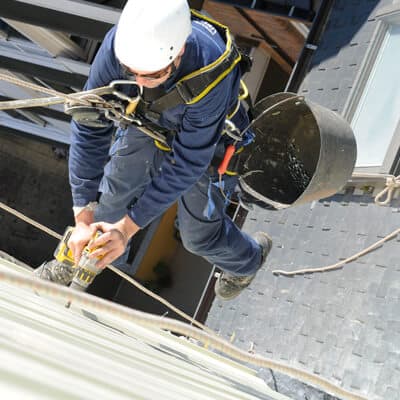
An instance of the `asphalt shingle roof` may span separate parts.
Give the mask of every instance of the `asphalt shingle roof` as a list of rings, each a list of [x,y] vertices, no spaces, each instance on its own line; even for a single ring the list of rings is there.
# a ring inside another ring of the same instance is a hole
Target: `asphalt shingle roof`
[[[340,113],[342,112],[346,100],[350,93],[378,22],[374,16],[379,9],[392,2],[388,0],[337,0],[332,9],[326,29],[312,60],[310,70],[300,87],[299,93],[304,94],[306,98]]]
[[[273,237],[274,245],[265,265],[258,273],[252,285],[235,300],[228,302],[215,301],[207,321],[209,326],[228,338],[234,334],[234,343],[241,347],[296,366],[322,376],[346,389],[363,393],[371,399],[395,399],[400,390],[400,306],[400,268],[398,262],[398,239],[393,239],[371,253],[335,271],[289,277],[273,275],[271,271],[278,268],[293,270],[305,267],[317,267],[333,264],[367,247],[398,228],[399,207],[380,207],[374,204],[370,196],[346,195],[337,195],[327,200],[282,211],[260,211],[251,213],[243,228],[246,232],[266,231]]]
[[[350,191],[327,199],[281,211],[268,211],[257,208],[248,214],[243,229],[250,233],[260,230],[268,232],[273,238],[274,246],[264,266],[257,275],[252,285],[235,300],[228,302],[215,301],[208,317],[207,324],[226,338],[234,336],[234,344],[272,358],[313,372],[346,389],[360,393],[372,400],[400,400],[400,291],[399,238],[392,239],[371,253],[335,271],[289,277],[275,276],[270,272],[277,268],[291,270],[307,267],[318,267],[333,264],[348,257],[374,243],[399,227],[400,202],[395,199],[389,207],[380,207],[374,204],[370,194]],[[307,99],[338,112],[342,112],[366,53],[377,24],[374,13],[392,1],[348,0],[336,0],[326,31],[312,61],[310,70],[299,90]],[[315,392],[306,393],[302,388],[294,399],[326,399],[325,395]],[[281,392],[291,392],[286,386]]]

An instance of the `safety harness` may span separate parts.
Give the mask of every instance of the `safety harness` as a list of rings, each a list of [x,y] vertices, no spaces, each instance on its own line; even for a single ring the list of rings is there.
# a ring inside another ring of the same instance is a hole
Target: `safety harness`
[[[191,9],[191,19],[202,24],[208,24],[210,29],[215,29],[225,41],[225,50],[215,61],[181,78],[170,91],[166,92],[158,88],[150,89],[139,87],[134,80],[122,80],[114,81],[109,85],[112,89],[111,94],[116,97],[117,101],[111,101],[112,107],[105,107],[101,104],[94,102],[90,105],[83,106],[78,102],[66,102],[65,112],[71,115],[74,120],[81,124],[96,127],[108,125],[111,119],[124,129],[131,124],[135,124],[139,129],[155,139],[156,146],[162,150],[171,151],[164,137],[173,132],[161,127],[158,123],[160,116],[165,110],[173,108],[179,105],[188,105],[195,104],[203,98],[225,78],[238,64],[243,74],[251,69],[251,60],[249,56],[243,53],[236,47],[228,27]],[[248,91],[241,80],[241,91],[237,103],[227,112],[227,122],[236,113],[239,108],[241,100],[247,97]],[[235,135],[236,130],[232,123],[226,122],[224,132],[237,141],[239,139]],[[130,97],[123,92],[136,92],[136,97]]]
[[[172,132],[160,127],[157,122],[164,111],[184,104],[188,105],[195,104],[203,98],[225,78],[238,64],[243,74],[251,69],[251,58],[240,51],[235,44],[228,27],[197,12],[192,9],[192,20],[208,24],[218,32],[225,41],[225,50],[215,61],[181,78],[169,92],[160,92],[159,88],[151,89],[143,88],[143,95],[126,106],[126,114],[138,119],[150,130],[161,136],[169,134]],[[225,126],[223,133],[229,135],[236,143],[242,139],[238,137],[239,131],[230,120],[239,109],[240,101],[248,96],[247,88],[241,80],[241,90],[236,104],[228,111]],[[219,170],[224,173],[233,175],[237,173],[227,170],[229,164],[236,164],[238,160],[230,162],[230,158],[240,153],[243,147],[238,147],[226,163],[225,168]],[[171,151],[170,147],[165,142],[155,139],[155,146],[164,151]],[[212,165],[221,165],[223,159],[214,157]]]

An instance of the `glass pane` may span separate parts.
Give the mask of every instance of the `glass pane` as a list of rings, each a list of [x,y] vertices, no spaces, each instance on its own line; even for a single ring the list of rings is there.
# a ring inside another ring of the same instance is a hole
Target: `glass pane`
[[[352,124],[357,141],[358,149],[357,166],[381,166],[385,157],[387,150],[394,133],[400,117],[400,75],[399,71],[400,51],[400,25],[392,25],[388,30],[368,81],[366,85],[353,119]]]

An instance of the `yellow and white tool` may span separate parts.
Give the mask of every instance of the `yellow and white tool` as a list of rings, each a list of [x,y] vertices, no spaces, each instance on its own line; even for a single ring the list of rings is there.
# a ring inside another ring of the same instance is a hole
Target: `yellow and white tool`
[[[90,250],[88,246],[84,248],[82,255],[77,265],[75,264],[72,252],[68,246],[68,243],[74,228],[68,226],[63,236],[54,253],[55,258],[58,262],[66,264],[74,268],[74,276],[70,285],[71,288],[81,291],[86,291],[95,278],[102,270],[102,268],[98,268],[96,264],[99,258],[89,258],[90,253],[96,249]],[[94,235],[92,239],[93,240],[97,239],[103,232],[99,230]]]

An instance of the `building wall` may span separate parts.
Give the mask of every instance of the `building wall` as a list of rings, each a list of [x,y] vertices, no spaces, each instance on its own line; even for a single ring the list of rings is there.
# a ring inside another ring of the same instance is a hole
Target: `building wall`
[[[65,147],[39,141],[31,137],[14,134],[6,133],[4,129],[0,129],[0,201],[61,234],[65,227],[73,222],[70,193],[68,183],[67,162],[65,157],[66,151]],[[1,209],[0,214],[1,226],[4,228],[0,230],[0,249],[14,256],[18,255],[23,261],[32,266],[37,266],[46,259],[50,259],[58,241],[44,233],[6,212]]]

